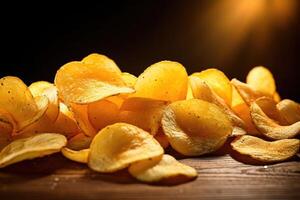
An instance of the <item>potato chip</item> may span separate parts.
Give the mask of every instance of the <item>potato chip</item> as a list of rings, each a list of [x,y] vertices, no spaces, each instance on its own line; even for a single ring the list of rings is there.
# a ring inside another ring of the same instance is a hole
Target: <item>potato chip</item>
[[[164,151],[157,141],[148,133],[141,129],[135,126],[129,124],[123,123],[118,123],[108,126],[100,131],[94,138],[91,144],[90,148],[90,152],[88,160],[88,164],[90,168],[96,171],[101,172],[114,172],[123,169],[127,167],[131,164],[137,161],[153,158],[162,155]]]
[[[8,76],[0,79],[0,108],[3,109],[12,116],[15,122],[11,122],[14,127],[14,132],[17,132],[36,121],[43,116],[48,107],[48,100],[45,96],[39,97],[33,98],[33,97],[27,86],[23,82],[23,81],[16,77]],[[5,118],[8,119],[7,116],[6,114]]]
[[[63,147],[61,150],[62,154],[67,158],[73,161],[83,163],[87,163],[88,161],[88,157],[90,150],[91,149],[85,149],[76,151],[68,148],[67,147]]]
[[[135,85],[137,81],[137,77],[131,74],[126,72],[122,72],[121,76],[123,81],[124,81],[124,82],[126,86],[134,88]]]
[[[292,157],[297,154],[298,151],[300,146],[300,141],[297,139],[285,139],[271,142],[265,141],[259,138],[253,136],[245,135],[238,138],[231,143],[232,148],[239,153],[245,155],[249,156],[254,159],[260,161],[268,163],[271,162],[277,162],[286,160]]]
[[[274,95],[276,91],[276,87],[274,78],[271,72],[266,68],[262,66],[256,66],[258,67],[254,67],[248,74],[246,79],[246,83],[256,90],[269,95],[267,96],[272,96]]]
[[[156,182],[161,181],[166,179],[175,178],[179,176],[185,176],[185,181],[196,178],[197,176],[197,171],[193,168],[184,164],[181,163],[171,156],[166,154],[165,153],[162,157],[158,157],[151,160],[138,161],[138,162],[131,164],[129,168],[128,169],[130,174],[139,180],[145,182]]]
[[[279,111],[281,115],[282,116],[284,117],[288,124],[292,124],[297,122],[300,121],[300,104],[298,104],[298,103],[288,99],[283,99],[285,100],[280,101],[276,106]]]
[[[145,70],[138,78],[135,87],[136,93],[131,96],[134,97],[139,97],[167,101],[175,101],[185,99],[186,97],[188,85],[188,76],[186,71],[184,67],[180,63],[169,61],[162,61],[152,65]]]
[[[83,132],[85,134],[88,136],[92,136],[96,134],[97,132],[96,130],[91,123],[89,118],[88,107],[90,105],[84,104],[86,105],[79,104],[69,103],[69,106],[71,110],[74,114],[74,118],[75,118],[78,124],[78,125]]]
[[[231,82],[232,84],[236,89],[245,102],[250,106],[252,102],[261,97],[265,96],[267,95],[259,91],[254,89],[248,85],[236,79],[232,79]],[[272,97],[271,95],[270,97]]]
[[[191,156],[196,156],[213,152],[222,146],[232,131],[232,124],[228,118],[219,107],[214,104],[202,100],[194,99],[189,99],[191,100],[178,101],[171,104],[165,109],[162,120],[162,127],[164,132],[168,138],[170,144],[175,150],[184,155]]]
[[[251,103],[250,112],[253,121],[258,130],[264,135],[271,139],[278,140],[283,139],[292,138],[299,134],[300,132],[300,121],[288,126],[282,126],[277,123],[266,115],[256,102]]]
[[[221,71],[217,69],[212,68],[210,69],[204,70],[200,72],[192,74],[192,76],[195,76],[205,81],[210,88],[220,97],[223,99],[228,106],[231,106],[232,96],[232,87],[230,81],[225,74]]]
[[[273,99],[274,98],[266,97],[260,97],[262,98],[258,98],[255,102],[262,110],[266,115],[277,123],[281,125],[287,125],[287,123],[286,121],[277,108],[276,103]]]
[[[60,95],[63,100],[68,103],[86,104],[98,101],[107,97],[123,93],[132,93],[135,91],[131,88],[126,86],[122,79],[120,70],[117,66],[113,65],[108,61],[105,61],[101,64],[92,64],[86,61],[81,62],[73,61],[75,62],[70,62],[61,67],[57,72],[55,78],[55,84],[58,89]]]
[[[207,101],[216,105],[226,114],[234,126],[237,126],[242,128],[246,126],[245,125],[244,121],[235,114],[231,109],[224,101],[224,100],[214,93],[206,83],[206,82],[195,76],[192,76],[189,78],[193,94],[194,97],[202,100]]]
[[[161,125],[161,120],[163,112],[163,110],[166,105],[167,104],[163,101],[156,100],[143,98],[138,98],[134,97],[125,100],[121,108],[121,112],[119,114],[119,121],[129,123],[139,127],[149,132],[153,135],[155,135]]]
[[[17,134],[19,135],[13,137],[14,140],[29,137],[36,134],[41,133],[59,133],[69,138],[78,133],[80,130],[73,116],[73,115],[63,103],[60,103],[60,107],[59,105],[60,110],[59,115],[56,121],[54,122],[50,121],[47,115],[45,115],[42,117],[37,121],[26,127],[21,131]]]
[[[89,120],[93,127],[98,131],[105,127],[106,126],[117,122],[118,118],[119,111],[118,106],[111,102],[106,100],[100,100],[102,101],[95,102],[88,105],[88,109],[87,111]]]
[[[64,135],[59,134],[51,133],[42,133],[44,134],[39,134],[28,138],[16,140],[11,143],[4,148],[0,153],[0,169],[7,166],[24,160],[28,160],[44,156],[55,153],[60,151],[62,147],[66,145],[67,140]]]
[[[92,141],[93,137],[86,136],[86,135],[82,133],[78,133],[80,134],[77,134],[68,140],[67,144],[66,146],[70,149],[78,151],[80,150],[87,149],[89,148]]]
[[[39,81],[33,83],[28,87],[33,97],[42,96],[44,96],[43,95],[47,97],[49,101],[49,103],[46,113],[47,117],[54,122],[57,118],[59,113],[59,107],[58,92],[56,87],[51,83],[44,81]]]
[[[86,64],[98,65],[103,66],[105,71],[114,73],[119,75],[119,74],[123,73],[121,71],[114,61],[106,56],[101,54],[96,53],[92,53],[82,59],[82,62]],[[104,75],[103,73],[102,75]]]

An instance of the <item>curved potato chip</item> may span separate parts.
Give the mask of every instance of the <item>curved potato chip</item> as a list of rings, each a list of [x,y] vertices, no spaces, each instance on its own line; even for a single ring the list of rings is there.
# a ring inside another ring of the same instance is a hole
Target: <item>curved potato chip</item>
[[[78,151],[80,150],[87,149],[89,148],[93,138],[91,137],[89,137],[82,133],[78,133],[80,134],[77,134],[68,140],[68,141],[66,146],[70,149]]]
[[[161,121],[163,110],[166,105],[166,102],[157,100],[143,98],[131,97],[133,98],[126,99],[122,105],[121,110],[119,114],[119,121],[129,123],[139,127],[149,132],[153,135],[155,135],[161,125]]]
[[[57,133],[67,136],[65,137],[70,137],[79,132],[80,130],[73,116],[73,113],[69,111],[66,105],[60,102],[60,106],[59,107],[60,111],[57,119],[54,123],[49,119],[47,115],[45,115],[42,117],[37,121],[26,127],[21,131],[18,134],[18,136],[15,136],[14,139],[19,139],[24,138],[40,133]]]
[[[250,106],[252,102],[261,97],[266,96],[265,94],[259,91],[252,88],[248,85],[236,79],[232,79],[231,82],[232,84],[236,89],[245,102]]]
[[[63,147],[61,150],[62,154],[67,158],[73,161],[79,162],[82,163],[87,163],[88,161],[88,157],[90,150],[91,149],[85,149],[76,151],[68,148],[67,147]]]
[[[33,98],[33,97],[27,86],[23,82],[23,81],[16,77],[8,76],[0,79],[0,108],[4,109],[9,113],[10,113],[14,120],[15,121],[14,132],[17,132],[36,121],[43,116],[48,107],[48,100],[45,96],[39,97]]]
[[[159,156],[163,154],[164,150],[154,138],[150,134],[139,128],[135,126],[129,124],[123,123],[118,123],[108,126],[100,131],[94,138],[91,144],[90,148],[90,152],[88,160],[88,164],[90,168],[96,171],[101,172],[114,172],[123,169],[127,167],[134,162],[151,158]]]
[[[184,67],[180,63],[169,61],[162,61],[152,65],[145,70],[138,78],[135,87],[136,93],[131,96],[134,97],[138,97],[154,99],[156,100],[171,101],[181,100],[186,98],[188,83],[188,76],[186,71]]]
[[[185,176],[185,181],[196,178],[197,176],[197,171],[193,168],[184,164],[181,163],[171,156],[166,154],[165,154],[161,157],[155,158],[151,160],[138,161],[138,162],[131,164],[129,168],[128,169],[130,174],[134,177],[141,181],[146,182],[156,182],[167,179],[179,177],[177,176]]]
[[[70,62],[61,67],[57,72],[55,78],[55,84],[58,89],[60,95],[64,101],[69,103],[86,104],[98,101],[107,97],[123,93],[132,93],[135,91],[131,88],[126,86],[122,79],[120,71],[117,66],[105,63],[104,61],[103,64],[91,64],[88,62],[75,62]]]
[[[97,132],[96,130],[91,123],[89,119],[88,108],[88,104],[83,105],[81,104],[77,104],[71,103],[70,102],[69,107],[74,114],[74,117],[78,124],[78,125],[82,131],[82,132],[88,136],[92,136],[96,134]]]
[[[257,160],[264,162],[275,162],[287,160],[297,154],[298,151],[300,146],[300,141],[297,139],[286,139],[270,142],[261,139],[256,137],[245,135],[238,138],[231,143],[231,145],[233,149],[241,154],[249,156],[254,159]]]
[[[137,81],[137,77],[131,74],[126,72],[122,72],[121,76],[122,78],[122,79],[126,85],[126,86],[131,87],[133,88],[135,85]]]
[[[256,90],[257,90],[265,94],[268,94],[268,96],[273,96],[276,91],[276,87],[274,78],[271,72],[266,68],[262,66],[257,66],[250,70],[250,71],[247,76],[246,81],[246,83]]]
[[[92,53],[82,59],[82,62],[86,64],[90,64],[103,66],[105,68],[104,70],[109,72],[110,70],[113,73],[119,74],[123,73],[121,71],[114,61],[108,57],[104,55],[96,53]]]
[[[88,117],[90,122],[97,132],[106,126],[117,122],[118,118],[119,111],[118,106],[111,102],[106,100],[103,100],[89,104],[88,105]]]
[[[32,83],[29,87],[28,87],[33,96],[33,97],[42,96],[44,96],[43,95],[47,97],[49,101],[49,104],[46,113],[50,120],[55,121],[57,118],[59,114],[59,107],[58,92],[56,87],[51,83],[44,81],[40,81]]]
[[[300,104],[297,103],[293,101],[288,99],[283,99],[285,100],[280,101],[276,106],[280,113],[285,119],[288,123],[288,124],[292,124],[297,122],[300,121]]]
[[[246,127],[244,121],[235,114],[231,109],[224,101],[224,100],[215,94],[206,83],[206,82],[195,76],[190,76],[192,77],[189,77],[193,95],[195,98],[210,102],[218,106],[228,117],[234,126],[237,126],[242,128]]]
[[[172,147],[181,154],[189,156],[197,156],[215,151],[223,145],[232,131],[232,124],[225,114],[221,111],[219,107],[214,104],[202,100],[194,99],[189,99],[191,100],[178,101],[171,104],[165,109],[162,120],[162,127]]]
[[[42,133],[44,134],[39,134],[28,138],[16,140],[11,143],[4,148],[0,153],[0,168],[2,168],[15,163],[25,160],[33,159],[55,153],[60,151],[62,147],[66,145],[67,140],[66,140],[65,136],[59,134],[51,133]]]
[[[268,97],[260,97],[262,98],[258,98],[255,102],[262,110],[265,114],[277,123],[281,125],[286,125],[287,123],[285,119],[281,114],[277,108],[276,103],[272,98]]]
[[[231,106],[232,96],[232,87],[230,81],[225,74],[221,71],[217,69],[213,68],[205,70],[193,74],[190,76],[195,76],[205,81],[210,88],[220,97],[225,101],[228,106]]]
[[[267,137],[271,139],[278,140],[283,139],[292,138],[294,137],[300,133],[300,122],[297,122],[291,125],[286,126],[282,126],[278,124],[267,116],[255,101],[251,105],[250,109],[250,113],[253,121],[255,125],[260,132]]]

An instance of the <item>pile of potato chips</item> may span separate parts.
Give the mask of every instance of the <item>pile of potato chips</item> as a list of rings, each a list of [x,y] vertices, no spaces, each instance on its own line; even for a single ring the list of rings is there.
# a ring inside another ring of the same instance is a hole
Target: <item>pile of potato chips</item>
[[[129,173],[138,180],[145,182],[159,182],[181,177],[183,181],[191,180],[198,175],[195,169],[181,163],[170,155],[165,154],[165,150],[170,148],[187,157],[198,156],[212,153],[220,149],[227,141],[231,142],[231,148],[238,154],[263,163],[272,163],[290,159],[299,152],[300,142],[297,137],[300,132],[300,104],[288,99],[281,100],[276,88],[273,76],[269,70],[264,67],[255,67],[249,73],[245,83],[235,79],[229,80],[224,73],[216,69],[209,69],[189,75],[179,62],[161,61],[150,66],[138,77],[126,72],[122,72],[112,59],[100,54],[91,54],[82,60],[67,63],[57,71],[54,83],[42,81],[36,82],[27,87],[19,78],[9,76],[0,79],[0,150],[0,168],[25,160],[32,159],[61,151],[65,157],[76,162],[85,163],[96,172],[110,173],[127,168]]]

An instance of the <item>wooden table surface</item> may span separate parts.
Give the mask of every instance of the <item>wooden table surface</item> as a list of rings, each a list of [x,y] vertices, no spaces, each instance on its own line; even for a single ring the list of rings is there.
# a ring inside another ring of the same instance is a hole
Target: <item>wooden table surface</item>
[[[113,174],[102,174],[91,171],[86,165],[73,162],[66,159],[58,153],[47,157],[29,161],[22,162],[0,170],[0,200],[31,199],[37,199],[41,200],[54,199],[58,200],[77,199],[83,200],[86,199],[300,199],[300,163],[298,157],[291,161],[277,164],[256,166],[244,164],[233,159],[229,155],[211,156],[196,158],[181,159],[180,161],[196,168],[199,174],[196,180],[183,184],[170,186],[163,185],[150,185],[141,183],[130,177],[126,170]]]

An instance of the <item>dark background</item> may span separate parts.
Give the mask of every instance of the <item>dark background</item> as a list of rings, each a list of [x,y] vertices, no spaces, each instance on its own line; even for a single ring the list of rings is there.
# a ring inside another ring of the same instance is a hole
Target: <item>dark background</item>
[[[222,32],[215,31],[210,27],[225,19],[230,11],[230,7],[212,14],[210,18],[206,18],[206,14],[216,1],[208,0],[201,1],[162,0],[158,1],[106,1],[95,4],[84,2],[77,6],[73,3],[68,5],[50,4],[45,3],[33,6],[19,4],[1,7],[1,34],[0,45],[1,49],[0,66],[0,76],[12,75],[17,76],[24,80],[27,84],[39,80],[53,81],[57,69],[67,62],[80,59],[93,52],[104,54],[115,60],[122,70],[138,75],[148,66],[158,61],[167,59],[181,62],[187,69],[189,73],[200,71],[206,68],[213,67],[220,69],[231,78],[236,77],[243,81],[247,73],[251,68],[257,65],[263,65],[271,69],[276,79],[278,90],[283,98],[289,98],[300,101],[299,89],[300,85],[299,55],[300,45],[300,8],[298,4],[296,15],[291,22],[280,28],[276,27],[276,19],[274,20],[268,42],[258,45],[252,45],[259,40],[260,33],[253,28],[239,44],[233,55],[226,56],[230,48],[230,43]],[[229,26],[225,32],[235,34],[237,26]],[[258,19],[253,26],[264,26]],[[268,15],[268,8],[266,7],[265,15]]]

